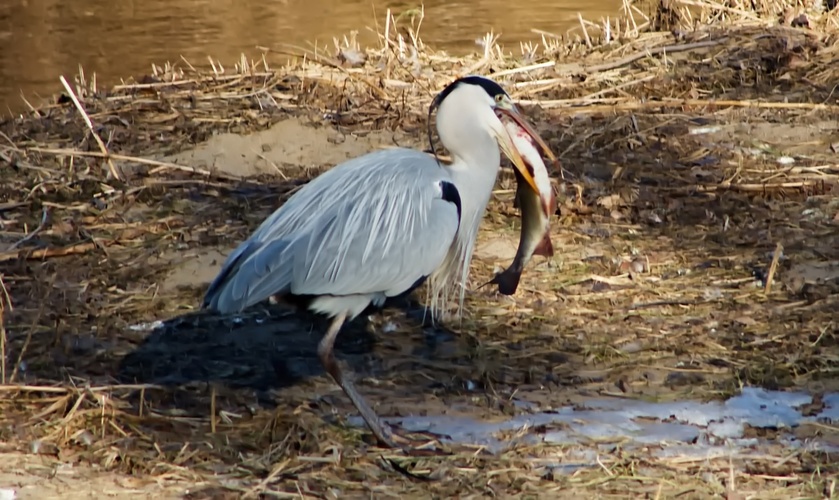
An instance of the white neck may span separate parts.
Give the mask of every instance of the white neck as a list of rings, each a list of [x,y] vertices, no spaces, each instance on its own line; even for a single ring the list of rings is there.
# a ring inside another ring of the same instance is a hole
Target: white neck
[[[476,235],[478,226],[491,196],[496,181],[501,158],[496,141],[486,133],[481,133],[482,140],[485,144],[464,154],[455,156],[452,164],[446,167],[452,177],[454,183],[460,193],[462,202],[461,231],[474,226],[475,230],[469,229],[468,233],[473,240]]]
[[[439,309],[447,309],[450,293],[459,286],[460,307],[461,313],[464,299],[468,274],[479,226],[495,184],[500,163],[499,146],[491,130],[503,127],[493,111],[494,102],[492,97],[478,85],[461,85],[453,90],[443,101],[438,108],[436,124],[441,141],[453,157],[453,163],[446,168],[461,197],[461,219],[458,234],[443,263],[429,278],[430,301],[432,314]]]
[[[445,308],[453,286],[461,288],[458,292],[461,312],[464,300],[471,260],[480,225],[496,181],[501,158],[497,143],[494,138],[483,130],[478,130],[473,140],[484,143],[454,155],[453,164],[443,167],[449,172],[461,198],[461,218],[458,236],[442,266],[430,278],[430,285],[432,312],[441,307]]]

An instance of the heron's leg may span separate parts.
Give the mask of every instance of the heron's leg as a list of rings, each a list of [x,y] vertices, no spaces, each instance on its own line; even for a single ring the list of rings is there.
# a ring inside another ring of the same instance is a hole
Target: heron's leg
[[[325,369],[343,390],[360,413],[362,417],[378,440],[383,444],[392,448],[399,448],[394,441],[392,432],[386,424],[382,422],[374,411],[359,393],[352,382],[345,377],[333,354],[333,350],[335,339],[346,319],[347,313],[341,313],[335,317],[318,346],[318,355]]]

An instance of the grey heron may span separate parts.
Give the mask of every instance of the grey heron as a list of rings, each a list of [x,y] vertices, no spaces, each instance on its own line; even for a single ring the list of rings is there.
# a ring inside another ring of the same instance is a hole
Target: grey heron
[[[523,117],[509,95],[493,80],[472,75],[455,80],[434,98],[429,109],[429,128],[432,112],[437,109],[436,124],[440,140],[452,156],[452,164],[442,165],[436,155],[404,148],[375,151],[334,166],[297,191],[228,256],[216,278],[209,285],[201,307],[223,313],[239,312],[272,296],[286,297],[289,301],[333,319],[318,347],[318,355],[325,369],[348,396],[378,440],[389,447],[396,447],[391,429],[381,421],[340,368],[333,355],[333,345],[342,325],[360,314],[370,306],[381,307],[388,298],[405,295],[428,280],[431,316],[448,301],[449,294],[459,286],[461,306],[478,228],[496,181],[502,150],[531,189],[540,191],[503,123],[502,115],[517,122],[550,158],[554,158],[549,148]]]

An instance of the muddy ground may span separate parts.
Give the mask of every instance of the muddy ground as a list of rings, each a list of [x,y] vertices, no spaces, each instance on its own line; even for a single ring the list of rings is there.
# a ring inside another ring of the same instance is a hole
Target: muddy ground
[[[811,296],[796,281],[795,266],[839,263],[839,207],[830,193],[757,193],[750,197],[724,191],[712,196],[668,191],[672,186],[634,184],[635,193],[608,178],[620,168],[624,177],[634,174],[631,153],[607,152],[563,163],[571,172],[591,174],[585,194],[599,193],[580,209],[569,199],[552,232],[557,258],[532,262],[515,297],[498,296],[488,288],[475,288],[512,259],[517,241],[517,214],[512,207],[509,172],[505,172],[479,238],[463,328],[421,327],[418,305],[372,317],[366,328],[363,319],[342,335],[338,348],[359,378],[362,390],[383,416],[465,413],[485,420],[524,411],[511,403],[526,400],[546,408],[580,403],[592,395],[660,400],[721,398],[745,384],[773,388],[799,388],[815,393],[838,390],[834,282],[812,286]],[[182,388],[144,391],[144,408],[207,424],[209,381],[217,382],[217,409],[229,417],[206,439],[156,435],[170,461],[184,446],[228,442],[211,454],[218,462],[201,464],[198,470],[238,468],[234,456],[245,453],[280,462],[287,452],[269,451],[291,435],[304,440],[295,453],[309,453],[325,445],[308,441],[327,431],[330,437],[354,411],[339,389],[324,375],[313,353],[324,323],[279,310],[258,310],[243,321],[192,315],[201,294],[227,252],[281,202],[269,183],[232,189],[197,186],[157,191],[119,217],[146,225],[164,208],[179,218],[176,236],[137,235],[151,242],[136,248],[98,251],[78,256],[5,264],[4,281],[17,301],[6,326],[13,353],[18,354],[26,335],[50,337],[25,350],[16,382],[148,383]],[[290,180],[318,172],[326,148],[333,162],[393,143],[422,146],[405,133],[373,132],[361,137],[289,118],[266,130],[247,135],[223,134],[166,160],[193,165],[204,163],[232,174],[271,174],[276,164]],[[711,169],[763,168],[777,158],[751,157],[740,149],[770,144],[775,156],[826,157],[839,125],[825,117],[806,117],[798,123],[750,123],[747,112],[731,112],[719,126],[703,123],[709,133],[689,135],[694,117],[677,116],[668,138],[720,146],[689,164],[672,157],[663,145],[654,168],[723,177]],[[7,471],[4,483],[20,486],[20,498],[49,498],[84,477],[85,489],[119,496],[139,487],[149,496],[174,495],[195,486],[192,482],[146,487],[141,479],[107,475],[82,462],[69,471],[21,450],[6,449],[7,463],[37,463],[23,474]],[[564,144],[556,139],[560,127],[598,127],[598,120],[547,116],[538,125],[558,151]],[[285,424],[285,436],[246,438],[238,427],[271,420],[270,414]],[[764,296],[762,280],[777,243],[784,243],[784,262],[772,292]],[[346,451],[365,446],[366,431],[348,427],[334,445]],[[98,318],[89,316],[97,301],[120,304]],[[39,308],[41,328],[15,323]],[[23,300],[22,287],[49,298],[49,303]],[[141,323],[171,321],[152,333]],[[125,396],[138,411],[137,391]],[[316,474],[316,461],[301,474]],[[234,228],[216,237],[225,224]],[[6,432],[29,434],[12,426]]]
[[[248,112],[232,111],[233,104],[205,110],[193,100],[190,109],[214,115],[216,121],[125,114],[107,121],[112,145],[132,155],[214,171],[209,178],[164,168],[146,176],[136,162],[123,162],[136,177],[115,189],[96,172],[104,166],[83,153],[98,150],[68,104],[46,111],[44,120],[4,122],[2,132],[16,141],[3,157],[14,169],[4,170],[2,279],[14,309],[5,310],[6,361],[0,427],[0,487],[16,488],[20,499],[142,495],[169,498],[237,498],[246,492],[280,498],[496,496],[525,498],[559,496],[702,498],[725,495],[819,498],[835,492],[836,454],[787,448],[771,441],[773,431],[755,431],[769,440],[758,456],[658,459],[649,454],[666,443],[631,450],[618,442],[555,445],[518,442],[545,429],[526,429],[509,438],[514,447],[498,454],[467,443],[434,443],[452,455],[412,459],[374,447],[366,429],[351,424],[354,408],[323,372],[314,354],[324,320],[271,305],[261,305],[238,317],[218,317],[196,311],[206,285],[228,251],[244,238],[298,186],[337,162],[381,146],[426,147],[421,120],[337,123],[320,107],[261,109],[262,103],[246,101]],[[434,326],[422,323],[422,292],[398,308],[355,321],[338,338],[340,356],[356,374],[360,389],[382,416],[467,415],[487,422],[566,405],[582,407],[594,396],[623,401],[723,400],[745,386],[804,391],[816,397],[839,390],[839,331],[835,314],[839,292],[839,205],[836,200],[838,128],[834,107],[783,105],[784,79],[719,94],[717,98],[773,100],[778,108],[694,103],[608,111],[525,108],[583,193],[577,198],[571,182],[556,181],[568,190],[553,225],[554,259],[533,259],[515,296],[500,296],[482,285],[513,258],[518,239],[518,212],[512,207],[513,178],[503,170],[479,237],[463,319]],[[836,422],[795,428],[797,437],[837,443]],[[592,465],[564,475],[554,467],[581,450],[600,450]],[[76,147],[80,154],[55,155],[30,149],[46,136],[54,147]],[[180,138],[154,150],[149,146],[152,128]],[[819,86],[808,101],[829,102],[831,86]],[[645,85],[640,94],[672,80],[666,76]]]

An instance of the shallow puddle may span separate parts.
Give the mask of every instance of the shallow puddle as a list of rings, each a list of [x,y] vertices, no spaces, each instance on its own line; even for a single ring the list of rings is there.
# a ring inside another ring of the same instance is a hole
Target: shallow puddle
[[[818,440],[800,440],[793,435],[793,428],[806,424],[839,421],[839,393],[827,394],[822,398],[823,408],[815,415],[803,416],[802,407],[813,404],[813,397],[805,393],[770,391],[760,388],[746,387],[740,394],[725,401],[706,402],[684,401],[658,403],[612,398],[593,398],[580,405],[541,409],[521,399],[517,404],[533,413],[515,416],[505,421],[487,422],[464,416],[417,416],[385,419],[390,423],[412,432],[423,432],[437,436],[445,443],[479,445],[497,453],[517,444],[591,445],[591,460],[599,447],[604,451],[619,444],[624,448],[652,445],[658,447],[652,453],[657,456],[700,456],[710,457],[759,453],[762,446],[774,444],[792,448],[805,447],[809,450],[839,451],[839,445]],[[746,435],[748,428],[778,430],[777,439],[754,438]],[[362,425],[360,418],[349,419],[353,425]]]

